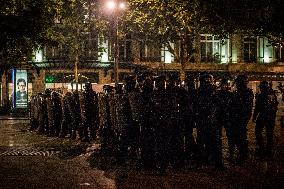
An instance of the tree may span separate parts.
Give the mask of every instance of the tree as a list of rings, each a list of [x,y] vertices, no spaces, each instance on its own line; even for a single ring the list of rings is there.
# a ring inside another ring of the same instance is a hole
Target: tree
[[[241,33],[249,35],[258,35],[265,36],[272,40],[283,37],[284,25],[283,14],[284,5],[281,0],[205,0],[206,8],[204,13],[205,13],[208,20],[212,26],[213,31],[225,37],[229,34],[237,33]]]
[[[53,41],[51,26],[54,24],[54,20],[55,16],[60,10],[60,4],[61,0],[36,0],[38,1],[30,0],[11,0],[7,1],[0,1],[0,26],[1,30],[0,35],[0,63],[2,67],[16,64],[19,62],[26,61],[31,58],[33,50],[45,44]]]
[[[75,77],[75,82],[78,83],[78,68],[80,67],[80,63],[89,60],[97,60],[99,52],[104,51],[104,49],[98,47],[98,38],[101,36],[109,36],[108,24],[108,20],[104,16],[102,12],[102,8],[103,4],[100,0],[67,0],[62,3],[62,10],[57,16],[57,22],[52,28],[56,35],[57,39],[57,43],[49,46],[51,47],[55,47],[60,55],[60,59],[64,60],[68,64],[64,64],[69,67],[74,67]]]
[[[174,54],[178,61],[182,63],[189,62],[195,50],[193,44],[194,39],[197,37],[200,31],[206,30],[206,22],[202,14],[200,1],[196,0],[182,1],[184,0],[165,0],[161,1],[157,0],[134,0],[129,2],[130,6],[130,10],[127,16],[128,20],[129,21],[125,23],[130,26],[131,30],[140,38],[148,39],[148,40],[160,45],[166,45],[171,53]],[[181,48],[180,51],[175,51],[170,44],[170,42],[180,44]]]

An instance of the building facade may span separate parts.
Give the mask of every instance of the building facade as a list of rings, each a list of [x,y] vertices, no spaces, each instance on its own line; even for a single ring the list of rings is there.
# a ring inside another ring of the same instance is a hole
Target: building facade
[[[126,75],[146,71],[150,71],[155,75],[162,73],[170,73],[174,72],[180,75],[181,79],[190,74],[197,75],[201,72],[208,72],[213,74],[217,78],[225,75],[233,76],[240,73],[245,73],[249,75],[251,81],[259,81],[264,79],[275,81],[280,81],[284,80],[284,49],[281,45],[274,46],[270,44],[267,38],[259,36],[245,36],[238,34],[232,35],[227,39],[219,39],[219,37],[211,34],[202,34],[194,41],[195,51],[191,60],[181,64],[178,58],[169,50],[167,46],[148,43],[144,41],[132,39],[130,35],[119,42],[119,81],[122,83]],[[42,92],[47,88],[57,90],[63,93],[76,89],[82,89],[85,82],[92,82],[95,90],[101,90],[103,84],[110,84],[114,82],[113,66],[114,48],[112,40],[101,38],[97,38],[93,43],[93,47],[86,50],[84,56],[79,57],[77,72],[78,74],[78,85],[75,81],[75,62],[67,59],[62,51],[63,47],[44,47],[43,49],[35,51],[33,60],[29,61],[26,67],[18,68],[19,69],[26,69],[28,74],[27,78],[28,82],[28,96]],[[13,89],[12,74],[12,70],[2,73],[0,87],[0,103],[1,107],[7,105],[11,100],[11,96]],[[180,51],[180,44],[169,43],[173,51]],[[99,53],[97,49],[103,49]]]

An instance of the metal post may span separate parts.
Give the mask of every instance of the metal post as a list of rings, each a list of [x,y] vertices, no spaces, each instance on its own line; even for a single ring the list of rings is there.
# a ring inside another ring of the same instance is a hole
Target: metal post
[[[77,55],[76,54],[75,63],[75,69],[74,67],[75,76],[76,90],[78,90],[78,59],[79,59]]]
[[[74,70],[74,74],[76,86],[76,90],[78,90],[78,71],[79,55],[79,46],[78,42],[79,43],[78,39],[80,34],[79,29],[77,29],[77,38],[75,47],[76,51],[75,53],[76,53],[75,61]]]
[[[114,63],[114,71],[113,69],[114,73],[115,85],[117,87],[119,80],[118,67],[119,69],[119,38],[118,34],[119,36],[118,23],[118,7],[116,7],[115,10],[114,14],[115,24],[115,39],[114,46],[115,50]]]

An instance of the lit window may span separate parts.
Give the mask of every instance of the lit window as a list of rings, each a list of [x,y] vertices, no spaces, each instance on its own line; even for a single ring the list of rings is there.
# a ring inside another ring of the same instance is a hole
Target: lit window
[[[102,38],[99,39],[99,45],[98,43],[99,49],[98,53],[99,61],[102,62],[109,62],[109,57],[108,48],[109,50],[108,40],[106,40]]]
[[[164,46],[161,48],[161,61],[165,63],[173,63],[174,61],[174,55],[171,53],[166,45],[162,45]],[[174,49],[174,43],[170,43],[171,48]]]
[[[220,62],[220,41],[218,37],[219,36],[215,36],[207,34],[202,34],[201,37],[201,61],[204,62]]]

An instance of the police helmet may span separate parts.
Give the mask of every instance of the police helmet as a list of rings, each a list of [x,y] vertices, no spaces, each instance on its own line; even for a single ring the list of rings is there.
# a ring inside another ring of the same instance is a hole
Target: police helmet
[[[269,87],[269,82],[267,81],[261,81],[259,85],[260,90],[261,89],[265,89],[263,90],[268,89],[269,89],[270,85]]]
[[[214,79],[213,75],[209,74],[205,73],[207,74],[203,74],[199,76],[199,79],[200,83],[210,83],[211,84],[212,83]]]
[[[246,75],[242,74],[240,75],[238,75],[235,80],[235,83],[238,84],[247,84],[248,82],[248,77]]]
[[[222,78],[219,83],[220,86],[228,85],[230,82],[230,80],[226,78]]]

